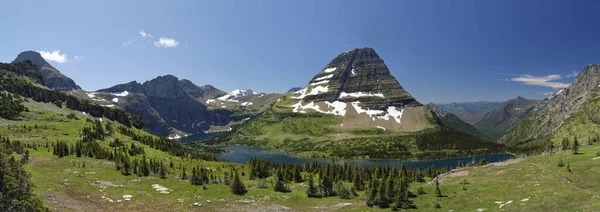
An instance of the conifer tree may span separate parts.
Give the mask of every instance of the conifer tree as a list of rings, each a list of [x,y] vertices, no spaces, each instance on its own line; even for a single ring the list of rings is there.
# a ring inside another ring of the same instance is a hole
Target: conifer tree
[[[575,137],[572,145],[572,152],[573,154],[577,154],[579,153],[579,149],[580,145],[578,141],[577,137]]]
[[[234,177],[233,181],[231,185],[231,192],[234,194],[239,195],[243,195],[248,192],[247,191],[246,187],[240,179],[238,174],[236,170],[234,173]]]
[[[435,185],[436,189],[435,194],[436,192],[436,197],[443,197],[443,196],[439,187],[439,181],[437,177],[435,179]]]
[[[314,184],[314,178],[312,174],[311,174],[308,180],[307,195],[309,197],[319,197],[319,194],[318,189]]]

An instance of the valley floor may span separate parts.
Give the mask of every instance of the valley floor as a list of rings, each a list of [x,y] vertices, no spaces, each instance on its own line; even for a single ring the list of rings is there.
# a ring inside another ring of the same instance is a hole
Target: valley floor
[[[28,168],[32,173],[32,180],[36,186],[36,193],[42,197],[52,210],[61,211],[326,211],[378,211],[383,209],[366,207],[361,196],[347,201],[336,197],[320,198],[307,198],[305,193],[306,185],[291,183],[292,193],[278,193],[268,189],[261,189],[254,187],[255,182],[242,175],[242,179],[249,188],[249,192],[243,196],[231,195],[228,186],[209,184],[207,190],[176,178],[161,179],[153,177],[124,176],[114,169],[112,162],[87,158],[78,158],[71,156],[59,159],[43,148],[31,152],[32,160]],[[593,211],[600,208],[600,159],[594,155],[600,146],[584,147],[580,155],[562,154],[563,161],[570,164],[572,172],[567,172],[566,167],[558,167],[559,155],[522,158],[482,166],[457,169],[449,173],[439,176],[441,192],[447,197],[434,197],[435,188],[432,182],[411,184],[411,190],[416,194],[416,189],[422,186],[427,194],[420,195],[413,200],[420,211],[449,210],[460,211]],[[155,183],[167,188],[169,193],[164,195],[152,187]],[[215,168],[225,164],[220,162],[205,162],[205,166]],[[469,183],[464,191],[459,183],[466,179]],[[434,203],[439,203],[442,209],[434,209]],[[125,200],[124,195],[131,195],[130,200]],[[86,168],[80,167],[85,162]]]

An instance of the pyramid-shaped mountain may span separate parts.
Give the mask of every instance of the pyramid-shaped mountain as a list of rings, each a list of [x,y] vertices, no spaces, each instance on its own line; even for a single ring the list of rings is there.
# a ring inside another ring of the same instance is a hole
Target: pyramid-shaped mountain
[[[74,89],[80,89],[80,87],[71,79],[63,74],[58,70],[48,63],[38,52],[32,51],[24,51],[17,56],[13,63],[16,63],[28,60],[32,63],[37,66],[37,70],[41,73],[43,81],[43,85],[53,90],[67,91]]]
[[[398,82],[391,74],[384,62],[372,48],[361,48],[340,54],[334,59],[309,82],[307,86],[296,92],[289,94],[279,106],[283,107],[287,104],[293,112],[304,113],[311,111],[331,114],[344,117],[340,126],[344,128],[372,128],[378,126],[382,128],[399,131],[419,131],[431,126],[426,117],[431,117],[429,110],[412,97]]]

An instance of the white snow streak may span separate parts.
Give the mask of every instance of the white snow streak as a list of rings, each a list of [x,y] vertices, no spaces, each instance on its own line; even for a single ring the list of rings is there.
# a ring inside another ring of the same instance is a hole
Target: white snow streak
[[[331,74],[321,77],[318,78],[314,80],[316,81],[319,81],[331,78],[335,75],[334,74]]]
[[[338,67],[334,67],[332,68],[328,68],[323,70],[324,73],[329,73],[334,72],[337,68]]]
[[[385,98],[383,94],[379,93],[373,93],[359,92],[351,93],[341,92],[340,97],[338,98],[351,97],[378,97]]]

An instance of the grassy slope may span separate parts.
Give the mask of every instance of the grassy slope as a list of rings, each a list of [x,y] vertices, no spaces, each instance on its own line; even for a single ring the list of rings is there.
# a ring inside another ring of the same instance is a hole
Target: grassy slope
[[[182,211],[186,210],[209,211],[241,211],[250,210],[261,211],[286,207],[304,211],[338,210],[343,211],[377,211],[381,209],[365,207],[363,197],[357,197],[351,200],[342,200],[336,197],[313,199],[305,198],[305,186],[298,184],[291,184],[293,192],[285,194],[274,192],[270,189],[249,188],[249,192],[243,196],[231,195],[226,185],[208,185],[208,190],[204,190],[187,182],[176,179],[179,171],[175,169],[168,169],[174,174],[167,179],[160,179],[154,176],[142,178],[134,176],[124,176],[114,169],[114,163],[103,160],[70,156],[59,159],[42,147],[31,151],[31,161],[28,168],[32,173],[32,180],[36,187],[36,191],[52,209],[59,211],[92,211],[96,210],[133,211]],[[584,146],[580,155],[563,154],[564,163],[570,162],[573,173],[566,172],[565,168],[557,168],[558,156],[537,156],[525,159],[521,162],[502,166],[469,167],[458,171],[469,175],[453,177],[442,176],[441,191],[449,197],[440,198],[434,197],[434,185],[425,183],[414,183],[410,186],[414,194],[420,185],[428,193],[413,199],[420,210],[434,210],[432,206],[435,202],[441,203],[443,210],[472,211],[481,208],[497,211],[498,207],[495,201],[513,201],[512,205],[504,206],[506,211],[560,211],[591,210],[600,207],[600,203],[595,199],[599,194],[600,182],[597,176],[600,176],[600,160],[591,160],[600,147],[597,143],[595,146]],[[86,123],[82,119],[77,121],[68,119],[48,110],[68,112],[68,110],[56,108],[52,105],[38,104],[36,109],[24,114],[25,119],[20,121],[0,120],[0,133],[23,142],[44,142],[44,136],[51,141],[58,139],[71,141],[75,139],[77,132]],[[187,166],[188,174],[192,165],[199,164],[215,169],[227,164],[223,162],[185,161],[162,152],[145,147],[148,157],[174,161],[176,167],[181,163]],[[6,124],[16,125],[25,124],[53,127],[47,129],[33,130],[29,132],[21,132],[12,127],[9,131]],[[173,190],[170,194],[161,194],[150,187],[156,183]],[[466,178],[470,183],[465,192],[458,183]],[[117,202],[126,194],[133,195],[132,201]],[[255,184],[245,176],[241,176],[246,186]],[[202,207],[190,206],[195,202],[202,202]],[[338,203],[351,203],[351,206],[339,207]],[[117,133],[116,137],[126,140],[131,140]],[[241,203],[237,200],[249,200],[255,203]],[[86,168],[78,166],[85,161]],[[530,198],[528,202],[520,202],[525,198]],[[112,203],[102,196],[112,199]],[[177,201],[182,198],[183,204]]]
[[[598,138],[600,130],[600,124],[592,122],[593,119],[600,120],[600,98],[592,99],[585,103],[581,110],[573,114],[566,120],[564,124],[559,127],[552,135],[552,143],[559,144],[564,138],[568,138],[572,141],[574,136],[577,136],[580,141],[586,141],[592,138]]]

